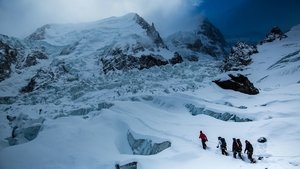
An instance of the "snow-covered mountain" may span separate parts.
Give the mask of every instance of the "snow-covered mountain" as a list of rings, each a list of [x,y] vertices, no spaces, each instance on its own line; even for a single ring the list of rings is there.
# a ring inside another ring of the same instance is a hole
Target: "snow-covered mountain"
[[[168,60],[174,56],[172,52],[168,50],[159,34],[155,29],[154,24],[150,25],[140,16],[134,13],[131,13],[121,17],[114,17],[90,23],[62,25],[45,25],[29,36],[27,39],[33,41],[43,41],[55,46],[63,47],[61,50],[60,55],[65,56],[74,56],[82,58],[82,57],[92,59],[91,56],[101,59],[99,64],[103,64],[102,68],[105,73],[111,70],[126,70],[134,68],[148,68],[157,65],[168,64]],[[148,60],[152,60],[157,63],[151,65],[143,65],[144,60]]]
[[[227,46],[227,44],[221,32],[220,32],[207,18],[200,22],[198,27],[193,31],[185,32],[178,32],[173,34],[168,37],[167,38],[167,43],[171,50],[172,49],[178,51],[181,55],[185,56],[190,60],[197,60],[198,58],[199,53],[203,55],[204,54],[215,57],[216,58],[220,58],[225,57],[226,53],[227,54],[226,50]]]
[[[6,67],[1,66],[0,99],[0,169],[73,168],[105,169],[114,168],[117,163],[123,169],[124,165],[129,163],[138,169],[183,168],[226,168],[230,169],[275,168],[297,169],[300,164],[300,155],[298,150],[300,127],[299,122],[300,82],[299,60],[300,38],[300,26],[293,27],[285,39],[276,39],[272,42],[257,46],[258,53],[251,54],[251,63],[238,71],[222,72],[220,68],[223,61],[204,56],[201,52],[193,51],[196,56],[200,56],[198,62],[189,62],[184,59],[191,54],[191,50],[184,48],[186,41],[178,41],[178,48],[164,41],[154,27],[134,13],[121,17],[114,17],[92,23],[63,25],[47,25],[39,29],[24,40],[1,36],[0,51],[1,63]],[[221,88],[211,81],[225,78],[229,73],[234,74],[240,73],[248,77],[255,87],[259,89],[259,94],[249,95]],[[104,72],[103,61],[113,62],[120,57],[133,60],[138,66],[141,60],[132,58],[140,58],[151,55],[146,62],[153,62],[152,58],[169,63],[162,66],[151,66],[142,69],[138,68]],[[244,161],[232,158],[231,146],[232,138],[239,138],[243,141],[248,140],[254,145],[254,158],[259,159],[256,164],[251,164],[244,154]],[[220,150],[216,148],[218,135],[226,138],[230,156],[222,156]],[[208,150],[203,150],[198,139],[200,129],[208,136]],[[183,62],[173,65],[171,61],[175,52],[182,57]],[[259,137],[266,137],[268,142],[262,143],[256,142]],[[222,43],[221,37],[216,36],[218,42]],[[215,56],[222,57],[220,53]],[[206,42],[201,38],[201,43]]]

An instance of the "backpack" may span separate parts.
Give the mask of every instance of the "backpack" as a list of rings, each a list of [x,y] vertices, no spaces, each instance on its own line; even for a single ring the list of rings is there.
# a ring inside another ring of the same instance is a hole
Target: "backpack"
[[[220,138],[222,145],[220,145],[226,147],[227,146],[226,143],[225,138],[221,138],[221,140]]]

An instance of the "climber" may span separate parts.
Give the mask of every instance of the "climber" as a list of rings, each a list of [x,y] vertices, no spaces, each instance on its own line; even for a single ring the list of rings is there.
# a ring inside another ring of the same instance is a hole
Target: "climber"
[[[208,140],[205,134],[201,131],[200,132],[199,139],[201,140],[204,151],[207,147],[207,146],[205,142],[209,141]]]
[[[227,156],[228,154],[226,150],[227,150],[227,146],[226,143],[225,138],[223,138],[219,136],[218,139],[218,143],[217,148],[219,148],[220,147],[222,154]]]
[[[236,155],[237,153],[242,160],[243,160],[241,153],[242,149],[242,145],[241,144],[240,139],[233,138],[232,149],[234,159],[235,157],[236,159]]]
[[[238,147],[237,152],[240,158],[243,160],[243,158],[241,154],[242,150],[242,144],[240,140],[240,139],[235,140],[237,141]]]
[[[255,161],[252,157],[253,153],[253,147],[251,143],[247,140],[245,140],[246,147],[245,148],[244,153],[246,153],[247,151],[248,159],[252,162],[250,163],[255,163]]]

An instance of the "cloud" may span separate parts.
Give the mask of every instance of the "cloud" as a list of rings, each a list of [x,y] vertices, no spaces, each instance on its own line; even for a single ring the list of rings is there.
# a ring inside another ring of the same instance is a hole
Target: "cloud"
[[[73,23],[94,21],[97,20],[112,16],[120,16],[130,12],[135,12],[139,14],[147,20],[155,23],[155,25],[165,33],[170,32],[171,29],[175,30],[183,26],[188,26],[192,17],[191,12],[201,4],[202,0],[124,0],[0,0],[0,33],[17,36],[23,36],[27,35],[36,29],[36,28],[48,23]]]

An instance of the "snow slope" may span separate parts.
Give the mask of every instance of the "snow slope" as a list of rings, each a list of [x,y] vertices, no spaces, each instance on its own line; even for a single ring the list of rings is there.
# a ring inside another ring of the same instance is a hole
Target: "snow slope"
[[[116,72],[108,75],[94,76],[88,70],[80,69],[81,75],[85,75],[87,80],[76,80],[67,82],[60,79],[56,80],[46,89],[41,88],[29,94],[17,95],[17,101],[12,104],[0,104],[0,169],[38,169],[42,168],[57,169],[71,168],[76,169],[112,169],[116,163],[124,164],[134,161],[138,161],[138,168],[145,169],[181,168],[195,169],[201,167],[214,169],[218,168],[239,169],[259,169],[263,168],[278,169],[298,169],[300,164],[300,155],[297,148],[300,142],[300,112],[300,84],[299,58],[300,38],[299,25],[288,32],[288,38],[258,47],[259,54],[253,55],[253,63],[243,71],[260,91],[259,95],[249,95],[221,89],[210,81],[220,76],[225,76],[216,68],[221,64],[217,61],[204,60],[194,63],[187,62],[173,66],[154,67],[149,69],[140,71]],[[34,140],[9,147],[6,139],[12,132],[5,115],[18,115],[22,113],[32,118],[42,117],[46,119],[38,135]],[[247,160],[243,161],[229,156],[222,156],[217,146],[217,136],[225,137],[230,151],[233,137],[240,138],[243,144],[246,139],[254,145],[254,158],[265,157],[253,165]],[[149,139],[156,143],[167,141],[171,141],[171,147],[155,155],[134,155],[127,141],[127,132],[132,133],[136,138]],[[232,113],[239,117],[250,118],[252,122],[242,122],[224,121],[205,115],[193,116],[185,106],[190,103],[196,107],[219,113]],[[198,139],[199,130],[203,131],[208,137],[208,150],[203,150]],[[0,83],[8,90],[1,89],[1,94],[9,94],[9,84],[22,77],[14,76]],[[267,143],[258,143],[257,139],[262,136],[268,139]],[[57,43],[56,38],[52,38],[51,43]],[[62,75],[64,79],[70,75]],[[70,61],[66,56],[63,60]],[[103,106],[108,104],[112,106]]]

